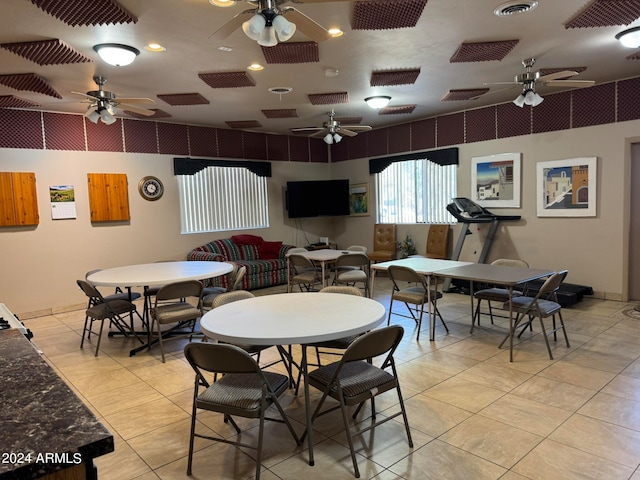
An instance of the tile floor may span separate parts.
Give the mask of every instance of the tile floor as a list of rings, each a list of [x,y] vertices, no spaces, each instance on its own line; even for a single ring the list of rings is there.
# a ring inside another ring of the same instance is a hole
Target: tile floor
[[[560,341],[553,347],[555,360],[549,361],[543,339],[534,332],[515,347],[515,361],[510,364],[508,351],[496,348],[505,332],[504,322],[493,327],[487,319],[470,335],[469,296],[448,293],[438,304],[451,332],[447,334],[438,326],[436,342],[429,342],[426,325],[417,343],[415,322],[393,315],[392,321],[404,325],[406,334],[396,356],[415,447],[409,449],[402,425],[394,419],[356,441],[362,478],[391,479],[629,479],[640,480],[640,315],[631,304],[589,299],[563,311],[572,347]],[[166,344],[171,351],[164,365],[157,349],[127,356],[133,340],[104,337],[99,357],[95,358],[90,344],[80,351],[83,310],[24,321],[35,334],[34,340],[52,366],[115,435],[116,452],[96,459],[101,480],[185,479],[193,375],[182,354],[183,341],[177,340]],[[315,426],[315,467],[308,466],[305,447],[297,447],[282,424],[267,423],[262,473],[263,480],[311,478],[354,479],[345,436],[341,432],[339,412],[322,418]],[[253,479],[255,465],[248,450],[197,440],[192,479]],[[281,400],[297,431],[303,432],[304,410],[302,400],[287,391]],[[201,417],[201,427],[230,438],[235,434],[217,415],[207,413]],[[390,285],[386,278],[376,281],[376,299],[388,306]],[[244,442],[256,439],[256,422],[239,419]],[[378,410],[397,409],[393,392],[379,397]],[[282,286],[255,292],[267,294],[285,291]]]

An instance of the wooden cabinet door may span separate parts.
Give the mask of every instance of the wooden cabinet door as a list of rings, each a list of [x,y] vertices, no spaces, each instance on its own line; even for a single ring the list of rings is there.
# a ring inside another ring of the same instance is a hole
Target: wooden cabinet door
[[[126,174],[112,174],[88,173],[88,180],[91,222],[125,221],[130,219],[128,196],[128,184]]]
[[[0,226],[19,226],[38,225],[39,219],[35,178],[35,173],[29,172],[0,172]]]

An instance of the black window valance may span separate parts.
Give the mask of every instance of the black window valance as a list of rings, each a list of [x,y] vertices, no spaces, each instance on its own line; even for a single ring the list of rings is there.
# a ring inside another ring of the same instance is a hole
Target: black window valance
[[[213,159],[174,158],[174,175],[193,175],[209,166],[226,167],[238,167],[247,169],[259,176],[268,177],[272,177],[271,162],[240,161]]]
[[[369,173],[372,174],[380,173],[390,165],[396,162],[426,159],[440,165],[458,165],[458,147],[452,147],[450,148],[428,151],[416,152],[389,157],[385,157],[372,159],[369,160]]]

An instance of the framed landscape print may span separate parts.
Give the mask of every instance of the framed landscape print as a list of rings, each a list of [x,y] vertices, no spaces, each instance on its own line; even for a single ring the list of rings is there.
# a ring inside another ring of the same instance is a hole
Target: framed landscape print
[[[350,216],[366,216],[370,215],[368,207],[369,198],[368,191],[368,183],[362,183],[360,184],[352,184],[349,188],[349,196]]]
[[[557,161],[541,162],[537,163],[537,217],[585,217],[596,216],[596,201],[597,157],[582,157]]]
[[[495,155],[472,158],[471,200],[485,208],[497,207],[502,208],[520,208],[521,174],[521,153],[506,153]]]

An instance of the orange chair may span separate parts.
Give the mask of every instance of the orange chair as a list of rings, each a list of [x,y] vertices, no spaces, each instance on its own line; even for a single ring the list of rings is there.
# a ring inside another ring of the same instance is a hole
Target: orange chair
[[[427,239],[426,254],[426,258],[441,259],[449,259],[449,239],[450,227],[447,223],[443,225],[439,224],[430,225]]]
[[[371,262],[379,262],[392,260],[396,258],[396,224],[376,224],[374,228],[374,239],[373,250],[367,254]]]

